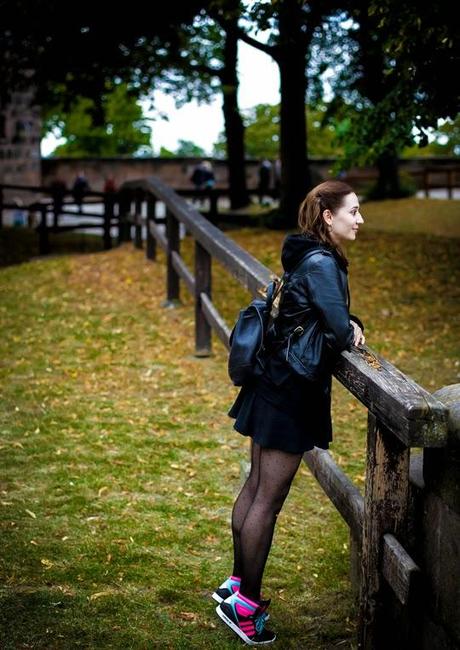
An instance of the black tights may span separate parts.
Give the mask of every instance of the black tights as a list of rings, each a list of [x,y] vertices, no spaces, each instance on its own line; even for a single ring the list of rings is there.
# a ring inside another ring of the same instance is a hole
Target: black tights
[[[232,515],[232,527],[234,551],[234,560],[233,575],[241,577],[240,591],[250,599],[259,600],[263,573],[271,545],[276,519],[289,492],[291,484],[302,458],[302,454],[293,454],[274,449],[261,448],[258,444],[252,442],[251,453],[251,468],[250,473],[234,505]]]

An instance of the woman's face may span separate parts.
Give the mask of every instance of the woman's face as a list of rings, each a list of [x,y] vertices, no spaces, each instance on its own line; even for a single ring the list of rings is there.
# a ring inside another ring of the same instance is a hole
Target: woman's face
[[[355,240],[360,224],[365,222],[359,211],[359,202],[355,193],[351,193],[345,196],[341,207],[337,209],[334,213],[328,210],[323,211],[323,217],[329,227],[331,237],[335,244],[341,244],[346,242]]]

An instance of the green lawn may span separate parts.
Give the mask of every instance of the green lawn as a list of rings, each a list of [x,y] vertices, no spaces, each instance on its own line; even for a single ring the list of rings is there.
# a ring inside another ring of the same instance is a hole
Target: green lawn
[[[0,648],[15,648],[237,648],[242,646],[216,617],[210,593],[231,569],[230,513],[247,455],[247,442],[234,431],[226,412],[237,392],[226,376],[226,352],[217,340],[211,359],[194,358],[193,305],[184,288],[182,308],[162,309],[165,279],[164,256],[151,264],[128,244],[112,251],[37,260],[0,270],[0,306],[2,333],[0,341],[1,421],[0,427],[1,603]],[[362,208],[367,223],[349,254],[353,311],[364,319],[368,344],[431,391],[459,381],[458,318],[460,242],[456,239],[412,232],[380,232],[372,222],[371,203]],[[279,521],[263,591],[272,600],[272,624],[279,637],[278,647],[312,649],[353,648],[356,612],[348,578],[348,529],[305,467],[301,468]],[[335,382],[333,456],[361,488],[364,481],[366,413],[359,403]],[[231,232],[232,236],[278,273],[278,256],[283,233],[252,229]],[[230,323],[247,296],[216,264],[213,279],[215,300]],[[186,258],[191,259],[191,241],[183,243]],[[408,222],[404,211],[400,210],[401,225]]]

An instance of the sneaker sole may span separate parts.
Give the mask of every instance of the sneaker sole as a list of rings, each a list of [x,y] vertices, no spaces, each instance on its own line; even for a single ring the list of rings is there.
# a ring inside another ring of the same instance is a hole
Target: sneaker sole
[[[276,634],[273,639],[266,641],[258,641],[260,642],[252,641],[228,616],[221,610],[220,605],[216,607],[216,612],[223,622],[227,624],[247,645],[264,645],[273,643],[276,639]]]

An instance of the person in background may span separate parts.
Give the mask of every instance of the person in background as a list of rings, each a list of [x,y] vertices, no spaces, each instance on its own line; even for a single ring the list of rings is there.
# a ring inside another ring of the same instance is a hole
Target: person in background
[[[88,181],[83,171],[80,171],[77,175],[73,184],[72,191],[73,197],[75,201],[79,208],[80,214],[82,211],[83,200],[85,195],[90,189]]]

